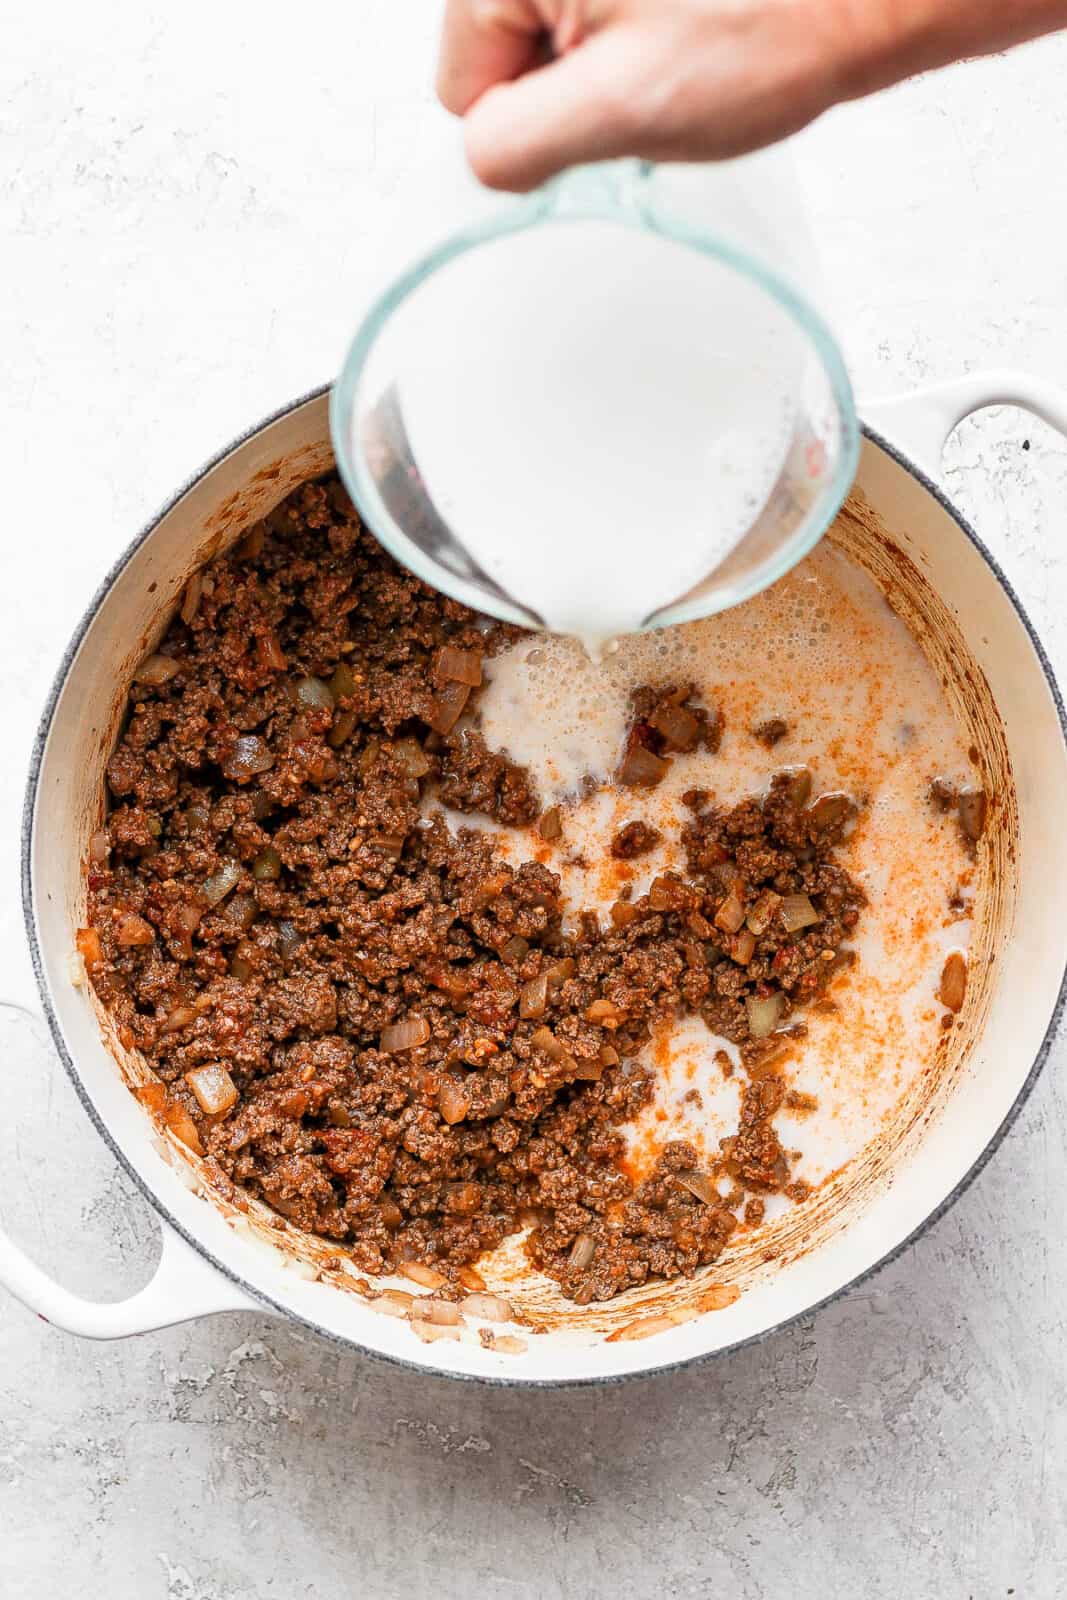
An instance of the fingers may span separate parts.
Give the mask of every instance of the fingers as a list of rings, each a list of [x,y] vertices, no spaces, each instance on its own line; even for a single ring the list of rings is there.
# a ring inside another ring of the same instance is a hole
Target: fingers
[[[636,80],[633,41],[621,30],[596,36],[571,53],[514,81],[489,88],[466,115],[467,155],[477,176],[490,187],[526,192],[570,165],[639,152],[640,120],[637,107],[626,86]]]
[[[465,115],[478,98],[493,85],[508,83],[533,67],[541,60],[543,27],[542,15],[536,0],[447,0],[437,79],[438,95],[445,107],[456,115]]]

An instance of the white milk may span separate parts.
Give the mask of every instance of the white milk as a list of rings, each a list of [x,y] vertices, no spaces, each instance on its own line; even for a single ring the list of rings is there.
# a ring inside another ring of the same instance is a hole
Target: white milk
[[[796,1173],[816,1184],[860,1153],[934,1057],[943,1010],[936,993],[946,954],[969,946],[970,922],[948,904],[958,886],[968,891],[972,868],[953,817],[940,817],[927,802],[927,786],[937,774],[963,784],[974,778],[963,736],[918,645],[869,579],[828,542],[770,590],[717,618],[626,640],[598,667],[570,640],[532,635],[489,663],[480,717],[487,741],[530,767],[547,803],[562,804],[564,837],[549,847],[535,833],[502,833],[501,846],[514,861],[538,857],[561,875],[570,914],[586,906],[606,910],[626,883],[638,894],[658,872],[685,866],[677,838],[688,815],[680,796],[691,787],[707,787],[721,804],[764,790],[771,774],[786,764],[810,765],[818,790],[845,789],[865,803],[840,859],[870,896],[855,940],[859,963],[838,986],[839,1012],[803,1012],[810,1036],[793,1051],[791,1086],[818,1098],[816,1113],[775,1119],[783,1143],[803,1153]],[[722,1044],[693,1018],[649,1047],[659,1086],[656,1102],[629,1131],[632,1165],[645,1171],[667,1138],[686,1138],[710,1154],[736,1126],[737,1087],[713,1061]],[[675,757],[668,776],[655,791],[619,790],[609,786],[628,726],[628,695],[635,686],[693,683],[705,704],[721,707],[727,724],[720,752]],[[628,864],[612,861],[607,850],[618,827],[635,817],[653,822],[665,835],[655,853]],[[772,716],[786,720],[790,733],[770,752],[748,730]],[[576,797],[586,776],[608,785],[583,802]]]
[[[414,460],[440,514],[489,576],[554,632],[578,635],[595,650],[607,639],[630,632],[709,574],[741,539],[769,498],[789,447],[802,361],[800,335],[771,298],[705,255],[656,235],[606,221],[558,222],[494,241],[454,261],[419,288],[388,326],[389,355]]]

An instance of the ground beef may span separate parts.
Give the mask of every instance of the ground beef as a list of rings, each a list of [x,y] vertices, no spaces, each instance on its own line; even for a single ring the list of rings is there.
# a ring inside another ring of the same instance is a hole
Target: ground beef
[[[451,832],[429,798],[509,827],[534,823],[541,805],[527,774],[486,744],[476,724],[481,661],[517,636],[437,594],[395,565],[366,534],[336,478],[306,484],[191,582],[179,616],[130,691],[130,719],[107,768],[113,808],[87,868],[90,927],[78,933],[91,978],[126,1042],[142,1051],[162,1082],[145,1095],[226,1192],[240,1184],[299,1226],[339,1242],[368,1273],[419,1260],[451,1276],[522,1227],[530,1257],[580,1304],[714,1261],[740,1222],[757,1223],[768,1191],[798,1192],[773,1124],[787,1093],[779,1043],[750,1037],[747,1001],[779,994],[783,1020],[827,986],[864,901],[833,855],[851,811],[837,796],[816,801],[796,769],[775,780],[766,799],[720,811],[703,791],[683,834],[686,874],[661,874],[641,898],[617,901],[606,927],[589,912],[565,929],[558,877],[537,861],[505,865],[488,831]],[[622,1129],[653,1093],[643,1046],[688,1011],[739,1046],[745,1074],[740,1127],[704,1165],[686,1143],[667,1144],[650,1175],[630,1175]],[[718,745],[722,721],[684,686],[635,695],[635,737],[655,755]],[[788,893],[808,893],[821,921],[789,936],[777,910]],[[615,854],[638,855],[659,837],[634,822],[617,838]]]
[[[754,737],[768,749],[772,748],[789,734],[789,726],[782,718],[771,718],[757,725],[752,731]]]
[[[634,820],[619,830],[611,844],[611,856],[619,860],[632,860],[652,851],[659,842],[662,836],[659,830],[640,820]]]

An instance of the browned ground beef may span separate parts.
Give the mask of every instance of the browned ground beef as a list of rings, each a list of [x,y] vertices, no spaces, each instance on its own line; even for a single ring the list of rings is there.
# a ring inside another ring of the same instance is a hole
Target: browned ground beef
[[[611,845],[611,854],[613,858],[626,861],[635,859],[654,850],[662,836],[659,830],[640,820],[634,820],[624,825],[615,836]]]
[[[757,725],[753,730],[753,736],[767,748],[771,749],[785,738],[789,732],[788,724],[782,718],[771,718]]]
[[[535,822],[541,805],[525,772],[486,747],[470,714],[476,710],[480,659],[514,638],[400,570],[364,532],[339,483],[307,483],[190,586],[182,612],[130,691],[130,719],[107,768],[113,806],[88,868],[90,927],[78,937],[95,985],[129,1043],[142,1051],[163,1081],[154,1106],[204,1158],[214,1183],[243,1185],[297,1225],[339,1242],[370,1273],[415,1259],[454,1273],[529,1223],[528,1254],[578,1302],[608,1297],[651,1276],[688,1273],[718,1256],[741,1217],[758,1222],[765,1193],[791,1188],[790,1168],[772,1121],[788,1092],[779,1045],[750,1038],[746,1001],[781,994],[784,1018],[823,989],[862,907],[862,894],[833,859],[848,807],[809,801],[810,780],[794,771],[777,778],[767,797],[721,812],[698,790],[684,840],[688,873],[658,877],[647,896],[617,903],[605,928],[589,913],[565,933],[557,877],[534,859],[516,869],[495,858],[491,835],[466,830],[458,840],[424,803],[431,790],[453,807],[515,825]],[[689,1145],[667,1145],[652,1176],[636,1184],[627,1174],[621,1126],[649,1100],[653,1086],[637,1052],[684,1011],[740,1044],[747,1074],[739,1129],[704,1170]],[[722,725],[684,690],[637,693],[634,740],[651,751],[718,745]],[[779,896],[809,894],[821,920],[794,936],[783,931]]]

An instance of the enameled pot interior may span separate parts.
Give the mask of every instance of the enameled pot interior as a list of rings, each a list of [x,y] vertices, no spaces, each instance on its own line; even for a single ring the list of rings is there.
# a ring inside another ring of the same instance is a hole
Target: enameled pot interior
[[[103,809],[103,770],[122,717],[131,670],[161,636],[191,571],[225,547],[300,482],[331,467],[326,397],[320,394],[263,426],[193,483],[133,549],[103,591],[60,681],[39,764],[29,861],[33,920],[50,1011],[68,1063],[97,1121],[153,1200],[209,1258],[269,1304],[341,1338],[404,1361],[448,1372],[542,1382],[608,1377],[667,1366],[753,1338],[828,1298],[891,1253],[947,1201],[994,1140],[1026,1085],[1059,1002],[1067,945],[1061,909],[1067,884],[1067,841],[1059,824],[1067,767],[1059,711],[1043,665],[1015,606],[987,559],[930,490],[879,444],[867,440],[854,494],[833,535],[873,576],[922,643],[978,750],[982,780],[996,798],[993,824],[981,853],[974,973],[962,1022],[944,1041],[937,1068],[915,1086],[879,1139],[804,1205],[691,1282],[647,1285],[606,1306],[575,1308],[528,1268],[515,1241],[496,1257],[490,1287],[508,1296],[540,1333],[525,1331],[526,1353],[505,1355],[482,1347],[478,1339],[423,1345],[405,1322],[381,1314],[331,1246],[301,1235],[257,1206],[240,1209],[209,1190],[194,1159],[148,1116],[128,1089],[146,1076],[145,1065],[122,1050],[88,991],[69,980],[74,931],[85,918],[82,861]],[[642,1340],[605,1343],[605,1336],[638,1318],[691,1307],[709,1281],[738,1283],[738,1302]]]

